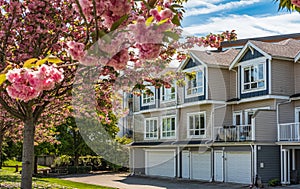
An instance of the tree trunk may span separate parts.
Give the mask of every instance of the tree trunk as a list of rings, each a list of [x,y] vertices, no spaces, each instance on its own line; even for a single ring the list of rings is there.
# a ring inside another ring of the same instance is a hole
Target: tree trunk
[[[3,160],[2,156],[3,142],[4,134],[0,131],[1,132],[0,135],[0,169],[2,169],[2,164],[3,164],[2,160]]]
[[[34,122],[32,117],[29,118],[28,117],[24,124],[23,144],[22,161],[22,174],[21,185],[21,189],[32,189],[32,178],[34,162],[34,141],[35,127]]]

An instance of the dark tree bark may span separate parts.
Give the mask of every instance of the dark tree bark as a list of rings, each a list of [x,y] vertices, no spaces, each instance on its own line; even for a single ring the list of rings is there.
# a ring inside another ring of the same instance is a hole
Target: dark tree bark
[[[34,163],[34,141],[35,127],[34,120],[32,115],[29,115],[27,119],[24,123],[24,134],[23,143],[22,162],[22,174],[21,189],[32,189],[32,178]]]

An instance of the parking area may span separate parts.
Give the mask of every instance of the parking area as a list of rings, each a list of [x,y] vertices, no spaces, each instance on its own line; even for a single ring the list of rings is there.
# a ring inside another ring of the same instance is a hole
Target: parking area
[[[250,186],[241,184],[221,183],[213,183],[197,181],[186,180],[172,179],[152,178],[141,176],[131,176],[127,173],[98,173],[100,174],[86,175],[81,175],[65,176],[63,179],[79,182],[99,185],[117,188],[120,189],[203,189],[233,189],[250,188]],[[290,186],[278,187],[274,187],[274,189],[288,189],[295,188],[293,189],[300,188],[300,185],[292,185]],[[272,188],[266,186],[263,188]]]

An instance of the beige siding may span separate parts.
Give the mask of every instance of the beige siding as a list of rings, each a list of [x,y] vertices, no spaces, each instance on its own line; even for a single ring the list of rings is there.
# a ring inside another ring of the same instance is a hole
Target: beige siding
[[[229,84],[230,88],[230,92],[229,96],[230,95],[229,99],[235,98],[237,97],[236,93],[237,95],[237,71],[236,73],[237,69],[235,67],[235,71],[233,70],[234,71],[230,71],[230,79]]]
[[[196,106],[188,107],[180,109],[179,112],[179,116],[178,120],[179,126],[179,139],[182,140],[191,140],[187,138],[187,128],[188,122],[187,115],[188,113],[205,112],[206,114],[206,138],[203,139],[210,139],[211,135],[211,112],[212,106],[210,105],[198,105]],[[198,139],[200,138],[196,139],[194,140],[200,140]]]
[[[255,140],[259,142],[275,142],[277,139],[277,132],[276,115],[276,111],[274,110],[268,110],[270,111],[264,110],[258,110],[255,115]]]
[[[250,109],[254,109],[264,107],[270,107],[270,109],[274,109],[276,108],[275,105],[275,101],[272,99],[268,99],[270,100],[263,100],[250,102],[238,104],[232,105],[233,107],[232,111],[240,111]]]
[[[229,98],[230,94],[229,88],[230,78],[230,74],[229,70],[225,69],[217,68],[208,68],[208,93],[209,91],[208,99],[215,100],[226,100]]]
[[[135,112],[139,112],[140,110],[140,97],[135,95],[133,97],[133,111]]]
[[[290,123],[294,122],[294,108],[293,104],[289,103],[287,104],[283,104],[279,106],[279,124],[286,123]]]
[[[294,88],[295,86],[295,92],[293,93],[297,94],[295,93],[300,93],[300,64],[298,63],[294,63],[294,73],[295,83]]]
[[[132,167],[135,174],[139,175],[144,174],[145,174],[145,153],[144,149],[140,148],[132,148],[133,152],[133,167]]]
[[[143,141],[144,139],[144,133],[143,135],[144,129],[144,119],[143,115],[139,114],[140,115],[134,115],[134,128],[133,137],[134,141]]]
[[[231,125],[232,123],[232,110],[231,106],[228,106],[224,107],[221,105],[217,106],[215,106],[214,117],[214,121],[213,123],[214,127],[220,127],[226,125]]]
[[[273,59],[271,62],[271,77],[272,89],[271,94],[276,95],[285,95],[289,96],[294,94],[294,77],[293,79],[294,73],[293,66],[294,68],[294,62],[290,61],[279,60]]]
[[[184,87],[177,87],[177,103],[179,104],[183,104],[184,102]]]

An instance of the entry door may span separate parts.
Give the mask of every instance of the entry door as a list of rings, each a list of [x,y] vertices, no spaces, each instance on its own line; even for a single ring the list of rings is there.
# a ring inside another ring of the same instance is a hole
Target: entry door
[[[184,178],[189,179],[190,177],[190,152],[188,151],[182,151],[182,178]]]
[[[214,180],[217,181],[222,182],[224,181],[223,176],[223,151],[215,151],[214,154]]]

